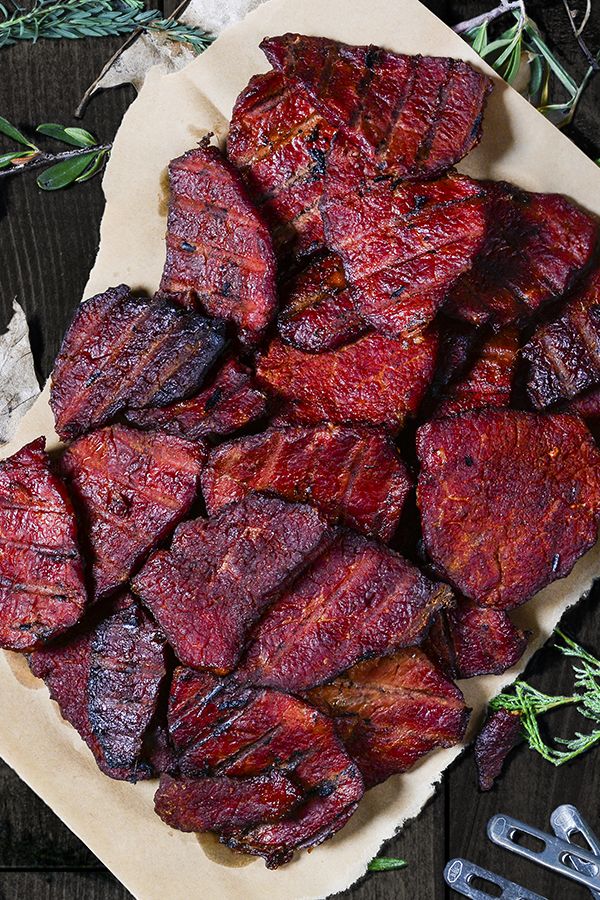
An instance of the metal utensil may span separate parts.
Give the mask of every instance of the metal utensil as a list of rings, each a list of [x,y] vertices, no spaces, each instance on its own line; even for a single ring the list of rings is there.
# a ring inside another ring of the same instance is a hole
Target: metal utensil
[[[545,900],[547,899],[522,887],[517,884],[461,858],[456,858],[449,861],[444,870],[444,878],[449,887],[471,900],[490,900],[494,898],[498,900]],[[501,895],[488,893],[481,888],[477,887],[472,883],[474,879],[480,879],[502,889]]]
[[[587,844],[589,849],[595,856],[600,857],[600,841],[575,806],[569,804],[565,804],[556,808],[551,816],[551,825],[556,836],[561,839],[571,843],[573,835],[581,835]],[[581,858],[574,856],[570,861],[573,868],[579,871],[592,875],[591,867]],[[600,900],[600,889],[589,889],[595,900]]]

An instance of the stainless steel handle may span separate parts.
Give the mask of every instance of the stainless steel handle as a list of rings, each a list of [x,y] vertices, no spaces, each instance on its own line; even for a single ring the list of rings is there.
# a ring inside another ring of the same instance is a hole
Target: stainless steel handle
[[[551,825],[556,836],[561,839],[570,842],[572,837],[577,834],[581,835],[585,840],[591,852],[600,858],[600,841],[575,806],[564,804],[555,809],[551,817]],[[593,875],[591,868],[585,861],[577,857],[572,857],[571,864],[578,871]],[[589,889],[595,900],[600,900],[600,889]]]
[[[444,871],[444,878],[449,887],[471,900],[490,900],[494,898],[498,900],[545,900],[547,899],[522,887],[517,884],[461,858],[455,858],[448,862]],[[472,882],[477,878],[482,879],[502,889],[502,895],[488,893],[484,890],[475,886]]]

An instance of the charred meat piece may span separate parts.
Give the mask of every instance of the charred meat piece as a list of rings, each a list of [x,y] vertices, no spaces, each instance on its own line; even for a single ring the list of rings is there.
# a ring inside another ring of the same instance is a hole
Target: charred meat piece
[[[207,319],[195,312],[186,310],[167,302],[132,296],[127,286],[121,285],[85,301],[78,309],[64,339],[52,373],[50,401],[56,421],[56,429],[62,440],[71,440],[84,432],[104,424],[129,407],[148,406],[163,406],[188,396],[200,388],[208,371],[222,350],[225,342],[223,322]]]
[[[324,553],[301,579],[279,599],[259,623],[249,647],[247,657],[238,676],[249,683],[297,692],[324,683],[363,659],[388,654],[400,648],[420,643],[428,631],[432,616],[440,609],[452,602],[452,593],[447,586],[432,582],[410,563],[386,547],[347,532],[341,536],[328,552]]]
[[[328,253],[309,261],[306,267],[288,285],[285,299],[278,318],[278,332],[283,340],[302,350],[309,352],[321,352],[334,349],[352,340],[369,328],[355,309],[352,289],[347,283],[341,258],[336,254]]]
[[[600,512],[600,454],[581,418],[567,414],[546,415],[506,410],[483,410],[435,420],[421,427],[416,438],[421,470],[417,492],[426,549],[437,570],[468,598],[480,605],[509,609],[524,602],[549,583],[568,574],[579,557],[596,542]]]
[[[161,777],[160,785],[155,796],[155,810],[161,819],[173,828],[186,832],[221,831],[239,830],[254,825],[279,821],[292,811],[303,798],[303,792],[284,774],[274,771],[261,775],[243,779],[223,776],[194,779],[176,779],[166,774]]]
[[[286,79],[278,71],[254,76],[237,99],[232,114],[227,143],[228,158],[241,172],[250,194],[270,226],[275,246],[282,256],[307,253],[324,245],[323,225],[318,205],[321,195],[327,155],[335,130],[316,110],[309,96],[298,82]]]
[[[416,414],[433,376],[437,353],[437,337],[433,332],[393,339],[374,333],[336,350],[318,354],[308,354],[274,340],[258,362],[257,375],[258,381],[293,407],[292,420],[308,423],[327,421],[339,424],[354,424],[367,423],[384,426],[394,433],[402,428],[407,417]]]
[[[461,412],[488,407],[509,407],[519,350],[519,339],[518,330],[513,327],[508,327],[484,342],[473,365],[464,377],[450,383],[443,393],[439,404],[435,411],[436,416],[446,416]]]
[[[469,601],[459,597],[456,607],[439,613],[423,646],[428,655],[437,662],[449,677],[462,679],[487,674],[500,674],[515,665],[524,653],[527,645],[527,633],[517,628],[504,610],[477,606]]]
[[[25,651],[35,648],[74,625],[82,616],[87,599],[83,575],[83,567],[78,545],[75,513],[64,485],[51,471],[49,458],[44,449],[44,439],[40,437],[0,463],[0,646],[6,649]]]
[[[144,739],[156,710],[161,687],[166,675],[165,646],[164,638],[136,599],[128,595],[113,614],[99,624],[91,641],[91,657],[88,687],[89,721],[108,765],[114,768],[133,769],[142,754]]]
[[[463,175],[452,173],[430,182],[397,182],[386,178],[365,176],[362,157],[346,143],[336,140],[328,162],[324,196],[321,206],[328,246],[342,258],[347,279],[351,285],[354,308],[368,325],[388,334],[397,335],[427,325],[445,303],[450,289],[459,276],[470,269],[484,239],[486,227],[486,186]]]
[[[368,788],[385,780],[392,775],[406,771],[420,758],[436,747],[450,747],[462,740],[469,716],[462,693],[428,658],[419,648],[409,648],[392,656],[360,663],[338,677],[333,682],[314,689],[308,693],[307,699],[326,714],[332,717],[348,751],[358,764]]]
[[[380,170],[401,178],[420,178],[434,175],[452,166],[465,156],[480,140],[484,104],[492,86],[490,78],[477,72],[467,63],[450,58],[395,54],[375,46],[350,46],[329,39],[294,34],[264,39],[261,46],[272,65],[289,77],[298,79],[310,94],[318,110],[330,121],[351,137]]]
[[[509,754],[523,739],[520,714],[511,712],[504,709],[500,709],[491,713],[475,741],[475,760],[478,773],[478,782],[480,790],[485,791],[491,790],[496,779],[501,773],[506,759]]]
[[[210,520],[200,519],[185,523],[176,530],[170,550],[157,552],[146,564],[134,581],[134,588],[161,626],[180,661],[188,665],[224,673],[234,668],[242,652],[249,629],[282,589],[330,541],[330,529],[317,511],[307,506],[253,494],[240,503],[228,506]]]
[[[525,320],[551,300],[561,295],[570,288],[579,272],[590,263],[598,240],[598,225],[594,220],[561,195],[528,193],[506,183],[485,182],[488,191],[487,230],[485,242],[471,271],[462,276],[452,288],[447,306],[448,313],[478,326],[489,325],[498,328],[518,320]]]
[[[169,163],[170,194],[167,239],[167,255],[160,288],[165,295],[185,296],[198,303],[208,314],[234,323],[243,344],[253,346],[259,342],[275,311],[276,304],[275,281],[275,259],[268,227],[250,199],[240,175],[216,147],[204,143]]]
[[[202,477],[202,488],[208,511],[212,515],[228,503],[242,499],[251,490],[271,492],[287,500],[311,503],[331,521],[340,522],[360,532],[388,541],[393,537],[403,506],[412,484],[406,468],[398,456],[392,442],[385,433],[364,427],[347,427],[325,424],[320,426],[271,428],[260,434],[242,438],[217,448],[212,452]]]
[[[523,355],[528,362],[527,389],[529,397],[534,406],[541,409],[561,400],[569,400],[600,383],[600,269],[597,269],[576,296],[569,300],[563,312],[556,319],[538,328],[531,340],[524,348]]]
[[[590,391],[577,397],[568,404],[568,411],[579,414],[590,426],[597,424],[600,419],[600,388],[595,388]]]
[[[250,370],[232,358],[219,371],[209,386],[200,393],[190,398],[162,408],[130,409],[124,417],[131,424],[142,429],[160,431],[192,441],[223,436],[233,433],[265,415],[266,411],[266,396],[255,384]]]
[[[203,446],[160,433],[142,432],[121,426],[112,426],[78,438],[68,449],[62,459],[62,467],[87,528],[92,564],[95,598],[101,597],[125,582],[151,549],[164,539],[189,510],[198,492],[200,474],[205,455]]]
[[[275,824],[261,824],[249,829],[225,832],[220,838],[232,848],[266,857],[268,867],[275,867],[289,860],[296,849],[321,843],[341,828],[353,813],[364,789],[360,772],[342,746],[331,720],[304,702],[280,692],[241,687],[206,674],[180,669],[175,672],[170,698],[169,713],[170,734],[177,750],[182,773],[195,777],[199,775],[253,778],[267,772],[280,771],[288,775],[303,791],[304,801],[292,814]]]

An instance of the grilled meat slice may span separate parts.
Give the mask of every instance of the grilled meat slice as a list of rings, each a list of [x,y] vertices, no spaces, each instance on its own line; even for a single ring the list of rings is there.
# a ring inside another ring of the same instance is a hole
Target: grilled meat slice
[[[600,269],[596,269],[579,292],[569,300],[561,314],[552,321],[539,327],[522,352],[528,362],[527,389],[530,400],[536,408],[541,409],[561,400],[569,400],[600,384]]]
[[[526,601],[545,585],[568,574],[579,557],[596,542],[600,512],[600,454],[582,420],[570,414],[545,415],[507,410],[469,412],[427,423],[418,430],[417,447],[421,468],[417,492],[426,549],[438,571],[469,599],[480,605],[509,609]]]
[[[600,419],[600,386],[586,393],[579,395],[568,404],[568,411],[579,414],[588,424],[591,427],[597,424]]]
[[[347,279],[351,285],[354,308],[368,325],[388,334],[396,335],[428,325],[446,301],[449,291],[459,276],[470,269],[485,237],[487,190],[484,185],[465,176],[451,173],[431,182],[399,182],[386,178],[365,176],[362,156],[347,143],[337,139],[328,160],[324,194],[321,206],[328,246],[342,258]]]
[[[184,523],[176,530],[170,550],[155,553],[134,580],[134,588],[161,626],[180,661],[188,665],[224,673],[234,668],[243,650],[249,629],[282,589],[330,541],[330,529],[317,511],[307,506],[252,494],[239,503],[228,506],[210,520],[200,519]]]
[[[448,299],[447,312],[476,326],[489,325],[498,328],[518,320],[526,320],[540,308],[569,289],[577,276],[591,261],[598,239],[598,223],[561,195],[529,193],[503,182],[485,182],[488,191],[487,230],[485,242],[472,269],[455,282]]]
[[[346,748],[360,768],[367,788],[386,780],[391,775],[407,771],[416,761],[436,747],[450,747],[462,740],[469,716],[462,693],[420,649],[409,648],[389,657],[362,662],[336,678],[333,682],[313,689],[307,695],[307,699],[323,712],[333,718]]]
[[[316,110],[310,98],[297,81],[286,79],[277,71],[254,76],[235,102],[227,142],[228,157],[242,174],[250,194],[269,224],[275,245],[281,258],[311,252],[324,244],[323,226],[318,204],[320,199],[327,156],[335,130]]]
[[[266,396],[256,385],[249,369],[232,358],[219,370],[209,386],[191,398],[160,408],[150,408],[130,409],[125,416],[128,423],[145,430],[156,430],[192,441],[229,435],[266,415]]]
[[[275,259],[268,227],[252,202],[240,175],[215,147],[205,141],[197,148],[172,161],[169,165],[170,194],[167,239],[167,255],[160,288],[166,296],[187,297],[187,302],[196,302],[209,314],[233,323],[243,344],[253,346],[259,343],[274,314],[276,306],[275,277]]]
[[[478,773],[478,782],[480,790],[485,791],[491,790],[496,779],[501,773],[508,755],[523,739],[523,733],[520,714],[509,712],[503,708],[491,713],[480,732],[475,743],[475,760]]]
[[[121,426],[111,426],[81,437],[68,448],[62,459],[62,467],[86,526],[92,565],[95,598],[102,597],[127,581],[149,551],[165,538],[189,510],[198,493],[200,474],[205,455],[203,446],[160,433],[142,432]]]
[[[388,654],[403,647],[420,643],[428,631],[433,614],[452,602],[452,593],[447,586],[431,582],[414,566],[386,547],[347,532],[311,566],[308,572],[277,601],[265,615],[257,627],[238,677],[249,683],[295,692],[307,690],[331,679],[362,659]]]
[[[87,601],[82,562],[78,545],[75,513],[63,482],[51,470],[49,458],[44,449],[44,438],[39,438],[20,449],[12,457],[0,462],[0,647],[27,652],[73,625],[81,618]]]
[[[330,521],[342,523],[362,533],[387,541],[392,538],[412,483],[406,468],[400,459],[391,440],[385,433],[366,427],[348,427],[325,424],[320,426],[271,428],[260,434],[241,438],[218,447],[211,453],[201,481],[208,512],[212,515],[228,503],[242,499],[249,491],[271,492],[287,500],[311,503]]]
[[[401,178],[417,178],[430,177],[452,166],[465,156],[480,140],[484,104],[492,86],[490,78],[477,72],[467,63],[450,58],[395,54],[375,46],[350,46],[329,39],[294,34],[264,39],[261,46],[272,65],[287,77],[297,79],[309,93],[317,108],[326,118],[352,138],[379,170]]]
[[[261,384],[292,406],[292,421],[308,423],[327,421],[339,424],[365,424],[380,425],[395,433],[402,428],[407,417],[415,415],[433,377],[437,353],[437,336],[431,332],[393,339],[377,333],[368,334],[354,342],[336,350],[318,354],[308,354],[275,340],[258,362],[257,377]]]
[[[50,403],[56,419],[56,429],[62,440],[72,440],[83,433],[106,423],[130,406],[163,406],[188,396],[200,388],[207,372],[224,347],[224,323],[207,319],[195,312],[185,310],[168,302],[133,296],[127,286],[121,285],[85,301],[78,309],[64,339],[51,376]]]

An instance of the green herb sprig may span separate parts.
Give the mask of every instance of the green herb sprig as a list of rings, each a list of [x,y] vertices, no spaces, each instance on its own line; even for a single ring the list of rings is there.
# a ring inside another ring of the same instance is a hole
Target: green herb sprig
[[[14,11],[10,14],[7,6],[0,2],[0,49],[22,40],[35,42],[40,39],[75,39],[124,35],[140,30],[164,34],[168,39],[189,45],[199,54],[213,41],[214,37],[201,29],[186,25],[172,18],[164,19],[159,11],[145,8],[143,0],[58,0],[36,0],[30,9],[25,9],[13,1]]]
[[[546,760],[557,767],[573,760],[600,743],[600,661],[570,638],[557,629],[556,634],[562,643],[556,643],[556,649],[565,656],[577,661],[572,664],[574,676],[574,693],[568,696],[552,696],[543,693],[522,680],[518,680],[509,690],[497,696],[491,703],[492,710],[504,709],[520,714],[522,727],[530,748],[538,753]],[[551,745],[541,735],[539,718],[549,711],[567,705],[575,706],[580,715],[593,722],[595,727],[588,733],[576,732],[572,738],[556,737]]]
[[[406,861],[402,859],[397,858],[375,857],[369,864],[367,868],[369,872],[376,872],[396,870],[404,868],[408,865]]]
[[[53,123],[45,123],[38,126],[37,132],[74,148],[54,154],[45,152],[6,119],[0,116],[0,133],[17,143],[22,149],[10,151],[0,154],[0,177],[43,167],[44,171],[37,177],[37,184],[42,190],[51,191],[89,180],[102,169],[110,152],[111,143],[99,144],[94,136],[84,129],[76,127],[66,127]]]

